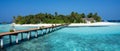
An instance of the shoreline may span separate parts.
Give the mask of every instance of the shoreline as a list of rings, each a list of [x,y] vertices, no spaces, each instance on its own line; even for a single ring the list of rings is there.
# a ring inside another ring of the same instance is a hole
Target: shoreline
[[[68,26],[108,26],[115,25],[119,25],[117,23],[105,22],[98,22],[94,23],[73,23]]]
[[[108,26],[113,25],[117,25],[117,23],[107,22],[97,22],[95,23],[72,23],[69,25],[67,26]],[[23,25],[19,24],[14,24],[14,26],[51,26],[56,24],[21,24]],[[55,25],[59,25],[61,24],[57,24]]]

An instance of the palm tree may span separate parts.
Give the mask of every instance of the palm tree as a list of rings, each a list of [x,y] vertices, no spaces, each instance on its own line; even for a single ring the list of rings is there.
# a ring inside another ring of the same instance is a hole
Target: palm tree
[[[94,15],[91,13],[90,13],[86,16],[89,18],[90,18]]]
[[[56,13],[55,11],[55,17],[59,16],[58,15],[57,11]]]
[[[13,16],[13,23],[15,23],[16,18],[17,17]]]
[[[85,14],[83,13],[81,14],[82,18],[85,18]]]

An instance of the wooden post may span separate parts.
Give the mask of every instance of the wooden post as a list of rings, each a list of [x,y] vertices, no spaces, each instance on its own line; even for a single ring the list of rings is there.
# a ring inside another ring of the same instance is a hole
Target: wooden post
[[[45,32],[46,35],[46,28],[44,32]]]
[[[52,31],[54,31],[54,27],[52,27]]]
[[[50,27],[50,31],[51,33],[51,29]]]
[[[36,32],[35,37],[37,38],[38,37],[38,33],[36,29]]]
[[[30,34],[28,32],[27,37],[29,41],[30,38]]]
[[[43,28],[41,31],[41,34],[43,34]]]
[[[16,42],[18,45],[18,35],[16,35]]]
[[[30,39],[32,35],[31,36],[32,32],[31,30],[29,36]]]
[[[54,28],[53,26],[53,32],[54,30],[55,26]]]
[[[46,28],[46,33],[48,33],[48,28]]]
[[[48,28],[48,33],[50,33],[50,28]]]
[[[55,27],[55,31],[56,29],[58,27]]]
[[[44,28],[42,31],[43,35],[44,33]]]
[[[23,33],[21,33],[21,40],[23,40]]]
[[[51,27],[51,31],[52,33],[52,29]]]
[[[43,34],[45,34],[45,29],[43,29]]]
[[[1,44],[0,45],[2,49],[3,47],[3,40],[1,36],[0,39]]]
[[[54,27],[54,32],[56,29],[56,27]]]
[[[46,35],[48,32],[48,28],[46,28]]]
[[[52,28],[50,28],[50,33],[52,30]]]
[[[12,40],[11,35],[9,35],[10,43],[11,44],[12,44]]]

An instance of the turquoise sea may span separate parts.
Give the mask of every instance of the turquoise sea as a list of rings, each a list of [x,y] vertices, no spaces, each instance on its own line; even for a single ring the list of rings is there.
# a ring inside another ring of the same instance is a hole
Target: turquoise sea
[[[26,40],[23,42],[18,43],[20,44],[14,45],[6,45],[6,48],[3,49],[3,51],[120,51],[120,24],[112,26],[98,27],[66,27],[62,29],[56,31],[45,35],[43,36],[37,37],[39,38],[34,38],[30,40]],[[9,31],[10,27],[11,28],[10,24],[6,24],[8,25],[0,25],[0,32],[4,32]],[[31,28],[36,28],[34,27],[16,27],[17,30],[23,30]],[[4,39],[4,44],[9,44],[8,36],[5,36]],[[13,43],[15,42],[15,38],[13,35],[12,39],[13,37]],[[33,31],[32,35],[34,36],[35,33]],[[26,35],[23,37],[26,38]],[[39,32],[40,34],[42,33],[40,32]],[[20,40],[20,37],[19,38]]]

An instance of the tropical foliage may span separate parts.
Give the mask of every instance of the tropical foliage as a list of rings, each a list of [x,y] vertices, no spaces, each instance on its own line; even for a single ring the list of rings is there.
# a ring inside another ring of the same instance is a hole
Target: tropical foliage
[[[80,14],[76,12],[71,12],[71,14],[67,15],[58,14],[56,11],[54,15],[46,13],[41,13],[33,15],[21,16],[22,15],[12,17],[14,18],[14,22],[17,24],[31,24],[44,23],[85,23],[85,21],[81,19],[86,17],[90,18],[93,18],[97,21],[101,21],[101,17],[97,15],[99,14],[95,13],[94,14],[92,13],[88,13],[90,14],[86,15],[83,13]]]

